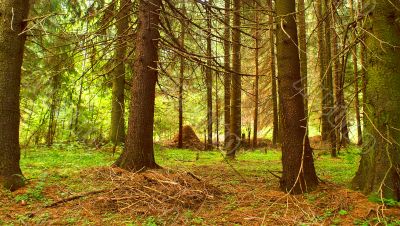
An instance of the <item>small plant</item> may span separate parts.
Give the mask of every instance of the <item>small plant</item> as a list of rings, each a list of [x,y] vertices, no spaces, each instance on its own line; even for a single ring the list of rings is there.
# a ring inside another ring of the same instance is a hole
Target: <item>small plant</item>
[[[202,224],[204,221],[204,219],[200,217],[195,217],[192,221],[192,223],[197,224]]]
[[[73,217],[69,217],[66,219],[66,223],[69,224],[74,224],[78,221],[77,218]]]
[[[341,221],[341,219],[339,218],[335,218],[332,220],[332,224],[335,225],[339,225]]]
[[[150,217],[148,217],[145,221],[143,225],[146,226],[156,226],[160,224],[156,218],[152,216]]]
[[[227,196],[226,198],[229,203],[225,208],[225,209],[229,210],[233,210],[237,208],[237,205],[236,200],[234,196]]]
[[[368,200],[372,202],[383,204],[386,206],[391,207],[400,206],[400,202],[397,201],[393,199],[388,199],[379,197],[376,195],[372,195],[368,197]]]
[[[348,211],[341,209],[342,210],[338,210],[340,211],[338,212],[340,216],[344,216],[348,214]]]
[[[43,201],[45,197],[44,198],[43,192],[45,185],[45,183],[41,181],[42,182],[38,182],[36,186],[33,188],[29,188],[25,194],[18,195],[14,198],[17,202],[28,201]]]
[[[194,213],[190,210],[189,210],[185,212],[184,215],[187,221],[188,222],[194,224],[202,224],[204,220],[203,218],[199,217],[194,217]]]

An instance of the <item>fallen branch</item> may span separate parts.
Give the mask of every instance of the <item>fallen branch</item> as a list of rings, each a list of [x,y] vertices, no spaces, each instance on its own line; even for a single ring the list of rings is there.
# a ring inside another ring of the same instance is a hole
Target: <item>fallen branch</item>
[[[45,208],[51,208],[59,205],[60,204],[64,204],[64,203],[79,199],[84,197],[92,195],[115,190],[114,188],[113,190],[107,189],[104,189],[100,190],[92,191],[76,195],[63,199],[57,201],[52,203],[45,206]]]
[[[273,171],[267,170],[270,174],[279,179],[281,179],[281,177],[272,172]]]

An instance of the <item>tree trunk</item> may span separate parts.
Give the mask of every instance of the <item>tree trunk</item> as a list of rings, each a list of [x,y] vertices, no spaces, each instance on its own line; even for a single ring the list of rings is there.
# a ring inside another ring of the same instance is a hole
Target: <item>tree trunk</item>
[[[50,112],[48,125],[48,129],[47,133],[46,142],[48,146],[52,146],[54,142],[54,138],[56,133],[56,128],[57,124],[56,119],[56,115],[58,107],[59,101],[58,95],[58,91],[60,87],[60,74],[56,73],[51,79],[52,90],[50,104]]]
[[[216,115],[215,119],[216,127],[215,125],[216,141],[217,150],[219,150],[220,142],[220,136],[219,132],[220,122],[220,118],[219,111],[220,113],[219,95],[218,75],[219,74],[215,73],[215,117]]]
[[[234,12],[233,19],[233,30],[232,34],[233,48],[233,58],[232,67],[234,74],[232,75],[231,92],[230,128],[227,155],[228,158],[235,158],[236,152],[240,146],[241,140],[241,81],[241,33],[240,29],[241,25],[241,0],[234,0],[233,3]]]
[[[252,145],[253,149],[257,148],[257,142],[258,126],[258,122],[259,102],[259,52],[259,14],[257,10],[255,13],[256,28],[255,29],[255,75],[254,90],[255,102],[254,111],[253,132],[253,141]]]
[[[321,84],[321,98],[322,102],[321,127],[321,137],[323,141],[329,141],[331,150],[331,154],[334,158],[336,155],[336,147],[335,149],[336,141],[334,128],[335,122],[334,115],[333,84],[333,80],[331,58],[331,10],[330,12],[331,6],[331,0],[317,0],[316,2],[317,6],[318,30],[319,59],[320,76]]]
[[[332,53],[335,58],[333,60],[333,67],[334,91],[335,99],[334,97],[335,102],[334,117],[335,127],[334,129],[336,137],[336,152],[339,153],[341,146],[341,127],[342,113],[346,111],[342,109],[346,107],[341,103],[341,95],[342,91],[341,86],[341,76],[342,74],[340,68],[341,68],[339,56],[338,55],[339,51],[338,40],[338,36],[339,36],[336,30],[333,31],[332,44]],[[332,4],[332,9],[335,9],[334,13],[336,16],[336,5]],[[333,23],[336,23],[336,18],[334,17]]]
[[[360,145],[362,144],[362,137],[361,118],[360,113],[359,92],[359,88],[358,67],[357,46],[356,44],[351,50],[352,54],[353,62],[354,84],[354,104],[356,115],[357,136],[358,139],[357,144]],[[351,15],[352,20],[356,19],[353,4],[353,0],[349,0],[349,4]],[[356,35],[353,36],[356,37]]]
[[[364,147],[359,169],[353,181],[353,186],[360,189],[367,194],[371,194],[388,199],[400,200],[400,150],[399,146],[400,138],[400,89],[400,78],[399,74],[400,68],[400,28],[398,19],[400,16],[399,10],[400,6],[400,1],[376,1],[375,9],[369,13],[368,23],[366,28],[371,35],[366,35],[366,48],[374,54],[368,54],[368,60],[366,78],[366,100],[364,132]]]
[[[295,194],[303,193],[314,189],[318,184],[318,180],[315,171],[312,152],[306,130],[306,123],[304,111],[304,102],[302,92],[298,92],[294,84],[301,80],[297,31],[295,11],[296,5],[294,0],[288,0],[286,1],[276,1],[276,7],[277,15],[280,19],[277,39],[278,79],[281,110],[282,142],[282,157],[283,171],[280,183],[280,187],[283,191]]]
[[[213,123],[213,96],[212,94],[213,82],[211,66],[212,66],[212,50],[211,29],[211,6],[212,2],[208,1],[206,5],[207,27],[206,34],[207,32],[207,54],[206,52],[207,59],[206,76],[207,98],[207,150],[208,150],[212,149],[213,137],[213,129],[212,131]]]
[[[158,47],[160,35],[158,28],[160,21],[160,14],[161,0],[139,0],[139,13],[138,18],[139,24],[137,36],[135,53],[136,59],[134,67],[135,75],[132,82],[132,91],[129,122],[125,148],[119,159],[117,160],[116,165],[127,170],[136,171],[154,168],[159,168],[154,159],[153,136],[154,115],[155,93],[155,89],[158,76],[158,72],[156,69],[158,65]]]
[[[184,56],[180,56],[180,65],[179,86],[179,94],[178,98],[179,104],[179,127],[178,144],[178,148],[182,149],[183,147],[183,90],[184,82],[185,62],[185,58]],[[180,39],[181,45],[183,48],[185,45],[185,37],[186,33],[185,31],[186,27],[186,23],[182,18],[181,23],[181,35]],[[185,16],[186,12],[185,4],[183,4],[183,12],[182,12]]]
[[[336,158],[337,154],[336,145],[335,123],[334,100],[333,81],[332,48],[332,44],[331,40],[332,30],[334,31],[334,24],[332,24],[333,13],[332,10],[332,0],[325,0],[325,7],[327,11],[328,17],[327,17],[325,30],[326,36],[325,38],[326,42],[326,55],[327,69],[326,82],[327,94],[326,98],[327,110],[328,116],[327,117],[329,125],[328,126],[330,147],[331,149],[331,156]]]
[[[270,62],[269,62],[271,74],[271,79],[272,87],[271,92],[273,107],[273,133],[272,142],[273,146],[276,146],[279,141],[280,133],[278,105],[277,81],[276,74],[275,49],[276,48],[275,43],[275,37],[276,33],[274,23],[274,17],[271,13],[268,18],[270,25],[269,35],[270,57]],[[271,11],[275,10],[272,4],[272,0],[268,0],[268,6]]]
[[[332,48],[333,64],[334,98],[334,108],[332,111],[332,120],[334,124],[333,129],[335,133],[335,137],[336,141],[334,146],[331,148],[336,148],[336,153],[339,154],[340,149],[348,143],[348,137],[347,116],[346,118],[347,111],[347,107],[345,103],[344,94],[344,74],[342,70],[342,63],[340,59],[339,48],[339,35],[335,28],[337,21],[337,13],[339,4],[342,4],[336,0],[331,2],[332,16],[332,21],[333,25],[332,32],[333,32],[332,39]]]
[[[119,11],[116,17],[117,36],[116,51],[116,63],[117,65],[113,72],[112,101],[111,131],[110,137],[112,142],[115,144],[123,143],[125,140],[125,119],[124,115],[125,109],[124,99],[125,81],[125,62],[127,42],[126,38],[129,27],[129,19],[130,7],[131,5],[129,0],[119,0]]]
[[[363,121],[365,124],[365,116],[364,112],[366,104],[366,92],[365,94],[366,86],[366,52],[364,42],[365,44],[365,34],[364,30],[362,30],[361,43],[362,43],[360,47],[360,60],[361,68],[362,92],[361,90],[362,96],[362,108],[363,110],[362,115]],[[364,1],[362,0],[358,0],[358,8],[360,13],[363,8],[364,4]],[[364,23],[363,24],[362,22],[361,27],[364,28]]]
[[[303,90],[304,98],[305,112],[305,116],[308,118],[308,82],[307,55],[307,37],[306,28],[305,9],[305,5],[304,0],[299,0],[298,3],[298,14],[299,42],[300,62],[301,82],[302,80],[301,86],[302,84],[301,89]],[[308,119],[307,120],[308,123]]]
[[[230,55],[231,46],[230,39],[230,34],[231,30],[230,27],[231,21],[230,14],[230,6],[231,8],[230,0],[225,0],[225,12],[224,21],[225,25],[224,32],[224,68],[225,72],[224,77],[224,148],[228,151],[228,146],[230,126],[230,99],[231,97],[230,92],[231,82],[230,63],[231,58]]]
[[[0,184],[11,190],[19,189],[24,183],[19,163],[20,159],[19,131],[20,117],[20,95],[21,73],[21,68],[23,60],[23,54],[26,37],[25,33],[21,34],[26,26],[26,22],[23,21],[28,17],[29,5],[26,1],[20,0],[0,0],[0,91],[0,180]]]

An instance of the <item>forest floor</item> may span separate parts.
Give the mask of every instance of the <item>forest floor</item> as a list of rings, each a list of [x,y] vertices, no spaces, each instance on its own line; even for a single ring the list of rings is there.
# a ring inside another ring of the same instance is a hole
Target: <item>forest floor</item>
[[[349,189],[350,182],[357,168],[359,159],[359,150],[351,146],[337,158],[333,159],[328,155],[320,154],[316,155],[316,168],[319,176],[323,181],[316,191],[303,195],[286,195],[278,190],[279,180],[269,172],[279,175],[281,169],[280,152],[276,150],[239,152],[236,161],[227,162],[219,151],[203,152],[157,148],[157,161],[164,169],[138,174],[109,167],[117,155],[113,156],[109,148],[93,150],[77,145],[63,145],[50,148],[23,149],[21,162],[23,171],[29,184],[24,188],[14,192],[0,192],[0,225],[70,224],[91,225],[254,225],[400,225],[400,204],[390,200],[385,200],[386,205]]]

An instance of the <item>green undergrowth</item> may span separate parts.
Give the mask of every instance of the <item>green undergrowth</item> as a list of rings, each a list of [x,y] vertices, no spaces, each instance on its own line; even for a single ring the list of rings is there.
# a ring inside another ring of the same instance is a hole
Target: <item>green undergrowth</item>
[[[321,179],[333,182],[341,185],[348,186],[350,185],[351,181],[355,174],[357,170],[359,164],[361,151],[357,146],[351,146],[343,150],[342,150],[337,158],[332,158],[329,153],[321,155],[316,158],[315,162],[317,173]]]
[[[31,148],[22,150],[21,166],[25,177],[29,180],[48,181],[56,181],[68,178],[86,168],[108,166],[112,164],[118,156],[118,152],[113,155],[111,151],[90,148],[77,144],[69,145],[57,145],[50,148],[44,147]],[[281,152],[278,150],[269,150],[241,151],[237,154],[236,160],[232,161],[226,160],[223,152],[219,151],[200,151],[172,149],[166,149],[156,145],[155,150],[157,163],[163,167],[181,170],[189,170],[194,167],[199,166],[213,166],[217,165],[235,168],[240,173],[247,176],[262,176],[266,174],[270,171],[279,173],[281,170]],[[357,169],[360,156],[360,150],[356,147],[351,146],[341,152],[338,158],[331,158],[329,154],[316,155],[315,163],[318,175],[321,179],[331,181],[343,185],[349,184]]]
[[[84,178],[85,170],[93,168],[111,165],[120,154],[120,150],[113,155],[111,147],[96,149],[77,144],[57,145],[50,147],[37,147],[22,150],[21,167],[28,183],[23,193],[12,195],[11,199],[16,203],[26,202],[29,209],[45,205],[56,201],[45,195],[46,191],[52,187],[56,187],[56,194],[58,198],[65,198],[77,193],[101,189],[98,185],[88,183]],[[201,151],[168,149],[155,145],[155,154],[157,163],[166,168],[189,171],[194,170],[209,170],[215,168],[216,173],[221,167],[225,167],[224,172],[235,172],[231,175],[239,175],[250,178],[266,178],[271,177],[270,171],[276,175],[281,175],[281,152],[277,150],[262,150],[246,151],[242,150],[238,152],[236,160],[232,161],[225,159],[224,153],[220,151]],[[315,165],[320,179],[347,186],[354,175],[358,166],[360,150],[355,147],[350,147],[340,153],[339,158],[331,158],[329,154],[316,155]],[[6,223],[17,224],[35,224],[35,221],[45,222],[48,217],[45,213],[28,220],[25,215],[14,215],[15,221]],[[86,222],[80,214],[76,212],[65,217],[65,224],[73,224]],[[161,219],[153,218],[146,218],[142,219],[130,219],[140,225],[160,225]],[[202,224],[203,219],[191,215],[188,211],[186,220],[192,224]],[[128,220],[119,214],[103,216],[105,222],[113,222],[115,218]],[[229,177],[224,183],[232,184],[240,183],[240,178]],[[264,180],[276,187],[277,180]],[[136,225],[135,223],[131,224],[125,221],[125,225]],[[107,183],[101,186],[107,187]]]

